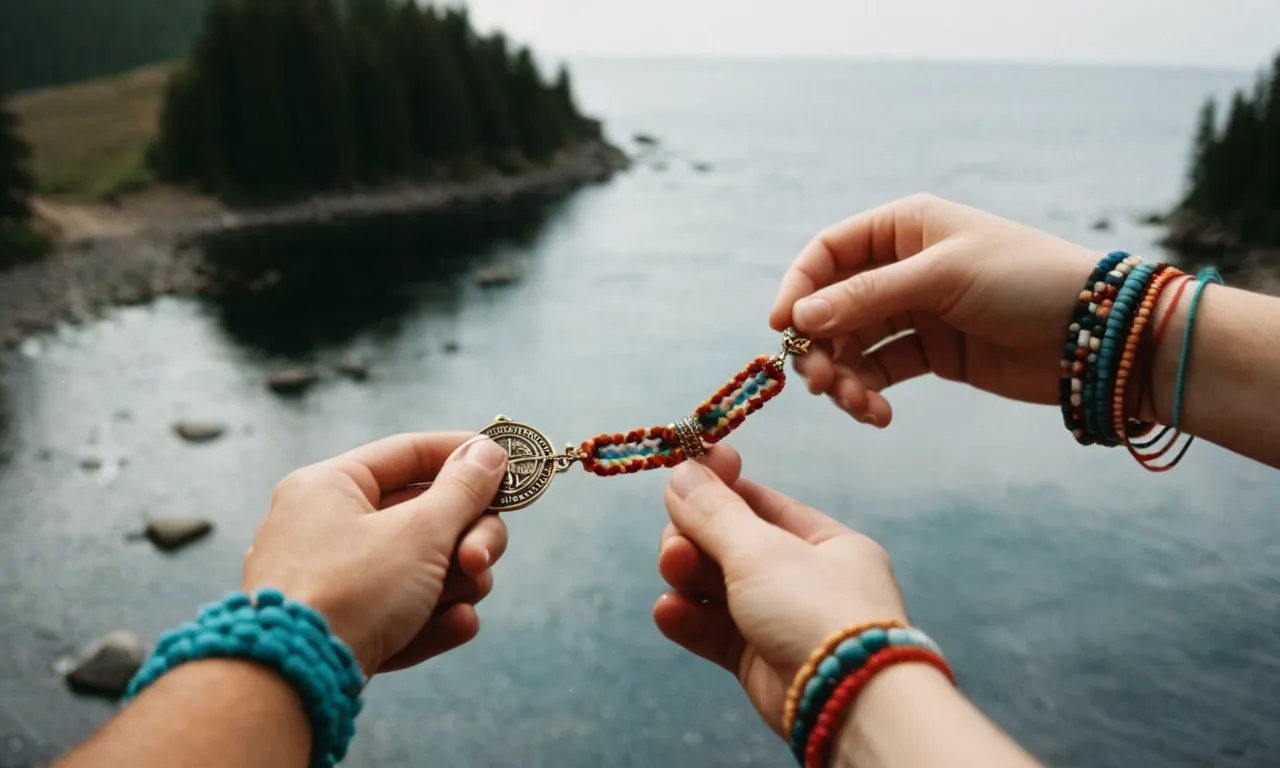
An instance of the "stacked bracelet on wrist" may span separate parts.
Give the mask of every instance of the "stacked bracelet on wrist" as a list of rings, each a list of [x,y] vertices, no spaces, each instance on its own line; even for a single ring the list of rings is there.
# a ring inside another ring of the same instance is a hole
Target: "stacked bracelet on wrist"
[[[153,653],[131,681],[126,697],[130,700],[171,669],[188,662],[212,658],[229,658],[256,662],[274,669],[294,688],[304,703],[313,730],[312,768],[330,768],[344,757],[354,731],[354,721],[361,708],[360,695],[365,679],[350,649],[330,631],[327,621],[319,613],[299,603],[285,599],[278,590],[267,588],[259,590],[252,599],[243,592],[232,592],[223,601],[203,606],[196,620],[162,634]]]
[[[819,768],[827,763],[830,741],[845,711],[873,676],[882,669],[897,663],[912,662],[927,663],[938,669],[954,683],[954,677],[936,644],[920,630],[908,627],[897,621],[883,621],[854,626],[835,634],[817,648],[797,673],[784,703],[782,729],[798,762],[807,768]]]
[[[1176,309],[1189,280],[1183,272],[1165,263],[1150,263],[1116,250],[1100,260],[1082,290],[1067,330],[1059,392],[1064,424],[1078,442],[1084,445],[1125,446],[1144,468],[1156,472],[1167,471],[1179,462],[1191,443],[1189,438],[1173,459],[1161,465],[1154,464],[1182,437],[1178,429],[1196,300],[1187,318],[1174,398],[1172,428],[1163,428],[1152,437],[1156,425],[1137,420],[1143,399],[1152,397],[1150,362],[1154,347]],[[1162,319],[1153,318],[1164,290],[1176,283],[1181,283]],[[1198,274],[1195,298],[1207,282],[1222,282],[1215,271],[1208,269]]]

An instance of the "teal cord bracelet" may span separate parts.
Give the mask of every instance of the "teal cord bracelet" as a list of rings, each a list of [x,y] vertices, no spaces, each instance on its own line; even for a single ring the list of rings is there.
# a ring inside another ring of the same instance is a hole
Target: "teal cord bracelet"
[[[151,656],[131,681],[125,698],[130,701],[167,672],[184,663],[211,658],[232,658],[256,662],[279,672],[300,695],[312,726],[313,740],[310,767],[331,768],[343,759],[354,733],[354,720],[362,707],[360,695],[365,679],[350,649],[332,633],[324,616],[306,606],[286,599],[277,589],[263,588],[252,599],[243,592],[231,592],[223,601],[203,606],[196,620],[162,634]]]
[[[843,641],[817,665],[812,677],[808,680],[802,693],[789,736],[790,748],[802,766],[809,735],[823,707],[842,680],[864,666],[873,655],[887,648],[923,648],[941,656],[940,648],[923,632],[914,628],[893,627],[888,629],[872,628]]]
[[[1172,426],[1174,430],[1181,431],[1180,425],[1186,376],[1189,360],[1192,332],[1199,304],[1204,290],[1210,282],[1220,285],[1225,283],[1217,270],[1211,267],[1207,267],[1197,272],[1197,285],[1190,302],[1180,353],[1180,357],[1177,372],[1173,403]]]

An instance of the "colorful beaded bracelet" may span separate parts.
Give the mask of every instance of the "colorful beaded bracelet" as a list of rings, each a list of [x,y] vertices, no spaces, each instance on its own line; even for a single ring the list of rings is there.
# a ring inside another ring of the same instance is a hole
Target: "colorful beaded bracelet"
[[[811,732],[806,746],[803,764],[807,768],[822,768],[827,764],[831,738],[839,726],[840,718],[876,674],[894,664],[912,662],[929,664],[942,673],[955,686],[956,681],[948,665],[934,649],[920,647],[896,647],[884,649],[868,659],[866,664],[840,682],[824,705]]]
[[[1110,446],[1120,445],[1118,438],[1110,433],[1108,411],[1111,400],[1111,389],[1118,366],[1118,348],[1127,329],[1140,295],[1144,292],[1158,264],[1152,263],[1139,263],[1132,268],[1120,289],[1106,318],[1095,368],[1090,375],[1091,385],[1086,387],[1085,404],[1087,428],[1095,435],[1095,441]]]
[[[850,638],[871,629],[887,630],[893,628],[902,628],[906,626],[903,622],[895,620],[870,622],[849,627],[832,634],[810,654],[810,656],[797,672],[784,700],[781,722],[783,732],[789,734],[792,728],[798,707],[806,685],[822,661],[833,653],[837,646]]]
[[[1143,435],[1150,429],[1150,425],[1128,421],[1126,411],[1129,379],[1136,371],[1139,344],[1160,295],[1167,284],[1185,273],[1168,265],[1157,267],[1155,275],[1142,298],[1124,344],[1114,387],[1111,409],[1112,431],[1126,446],[1130,445],[1130,436],[1136,434]]]
[[[506,511],[524,508],[540,498],[558,473],[567,471],[574,463],[599,476],[611,476],[673,466],[706,453],[709,447],[721,441],[785,388],[785,363],[789,356],[806,354],[811,342],[790,329],[783,333],[780,352],[757,357],[689,415],[669,425],[637,429],[626,433],[602,434],[557,453],[548,437],[534,428],[501,416],[481,431],[499,444],[508,454],[507,473],[489,510]],[[426,488],[432,483],[413,483],[410,488]]]
[[[1129,268],[1120,266],[1130,256],[1122,251],[1113,251],[1105,256],[1095,268],[1078,297],[1077,305],[1067,332],[1059,391],[1064,424],[1080,444],[1090,444],[1093,438],[1086,429],[1083,406],[1084,387],[1089,367],[1095,362],[1100,343],[1097,331],[1109,310],[1111,303]]]
[[[324,616],[304,605],[287,599],[277,589],[263,588],[252,598],[240,591],[232,592],[220,602],[204,605],[196,620],[161,635],[151,656],[131,680],[125,700],[133,699],[167,672],[185,663],[209,658],[228,658],[252,661],[276,670],[297,692],[305,706],[313,731],[312,768],[331,768],[343,759],[354,733],[354,720],[362,707],[360,695],[365,679],[350,649],[332,633]]]
[[[1099,261],[1079,296],[1068,327],[1059,390],[1064,424],[1080,444],[1123,445],[1145,469],[1155,472],[1168,471],[1181,460],[1190,444],[1190,438],[1173,459],[1162,466],[1154,463],[1172,449],[1182,433],[1178,430],[1197,296],[1208,282],[1222,282],[1212,269],[1200,272],[1182,343],[1177,384],[1174,395],[1173,426],[1160,428],[1128,416],[1133,378],[1146,372],[1146,379],[1137,383],[1137,413],[1141,412],[1143,400],[1151,397],[1150,360],[1190,281],[1182,272],[1164,263],[1146,263],[1121,251],[1110,252]],[[1180,284],[1163,317],[1155,324],[1149,340],[1145,336],[1163,292],[1176,282]],[[1153,449],[1172,432],[1173,436],[1162,447]]]
[[[867,666],[871,659],[887,649],[914,649],[931,654],[945,667],[940,650],[929,637],[917,629],[902,626],[896,622],[884,622],[871,625],[858,625],[831,637],[818,649],[826,652],[818,663],[812,664],[815,653],[796,675],[784,706],[783,731],[798,762],[804,765],[811,734],[825,706],[842,681]]]

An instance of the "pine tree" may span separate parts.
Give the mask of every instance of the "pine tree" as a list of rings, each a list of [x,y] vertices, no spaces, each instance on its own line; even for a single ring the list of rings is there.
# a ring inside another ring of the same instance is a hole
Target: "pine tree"
[[[1190,192],[1189,199],[1201,205],[1207,204],[1208,185],[1211,177],[1217,140],[1217,118],[1216,101],[1211,98],[1205,101],[1199,114],[1193,147],[1189,178]]]
[[[0,94],[0,226],[25,223],[30,215],[28,199],[34,190],[34,180],[28,168],[31,151],[29,146],[18,132],[18,119],[8,108],[3,96]]]
[[[576,139],[587,122],[577,113],[567,72],[562,70],[553,86],[544,82],[528,49],[512,54],[503,35],[477,36],[464,9],[422,8],[409,0],[211,0],[190,63],[170,81],[161,115],[161,131],[150,157],[163,178],[196,183],[229,200],[253,201],[296,196],[368,182],[415,176],[439,168],[462,168],[478,159],[510,171],[549,160],[561,146]]]

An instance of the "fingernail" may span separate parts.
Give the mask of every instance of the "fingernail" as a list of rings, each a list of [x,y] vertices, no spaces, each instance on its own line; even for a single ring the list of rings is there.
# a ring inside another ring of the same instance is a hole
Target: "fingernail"
[[[878,427],[879,423],[877,417],[873,414],[868,413],[864,417],[865,423]]]
[[[491,563],[491,556],[490,552],[488,548],[482,548],[482,555],[484,564],[487,566]]]
[[[830,302],[823,298],[811,297],[798,302],[795,306],[794,313],[797,324],[812,330],[821,330],[833,319],[833,310]]]
[[[670,485],[672,489],[679,498],[685,498],[698,487],[710,481],[710,471],[695,462],[685,462],[676,468],[670,480]]]
[[[837,400],[838,406],[842,409],[847,411],[852,412],[852,407],[850,403],[847,399],[841,398]],[[856,415],[855,417],[856,421],[858,418]]]
[[[473,465],[489,472],[495,471],[503,466],[507,458],[506,452],[492,440],[483,435],[477,435],[462,445],[455,455],[456,459]]]

